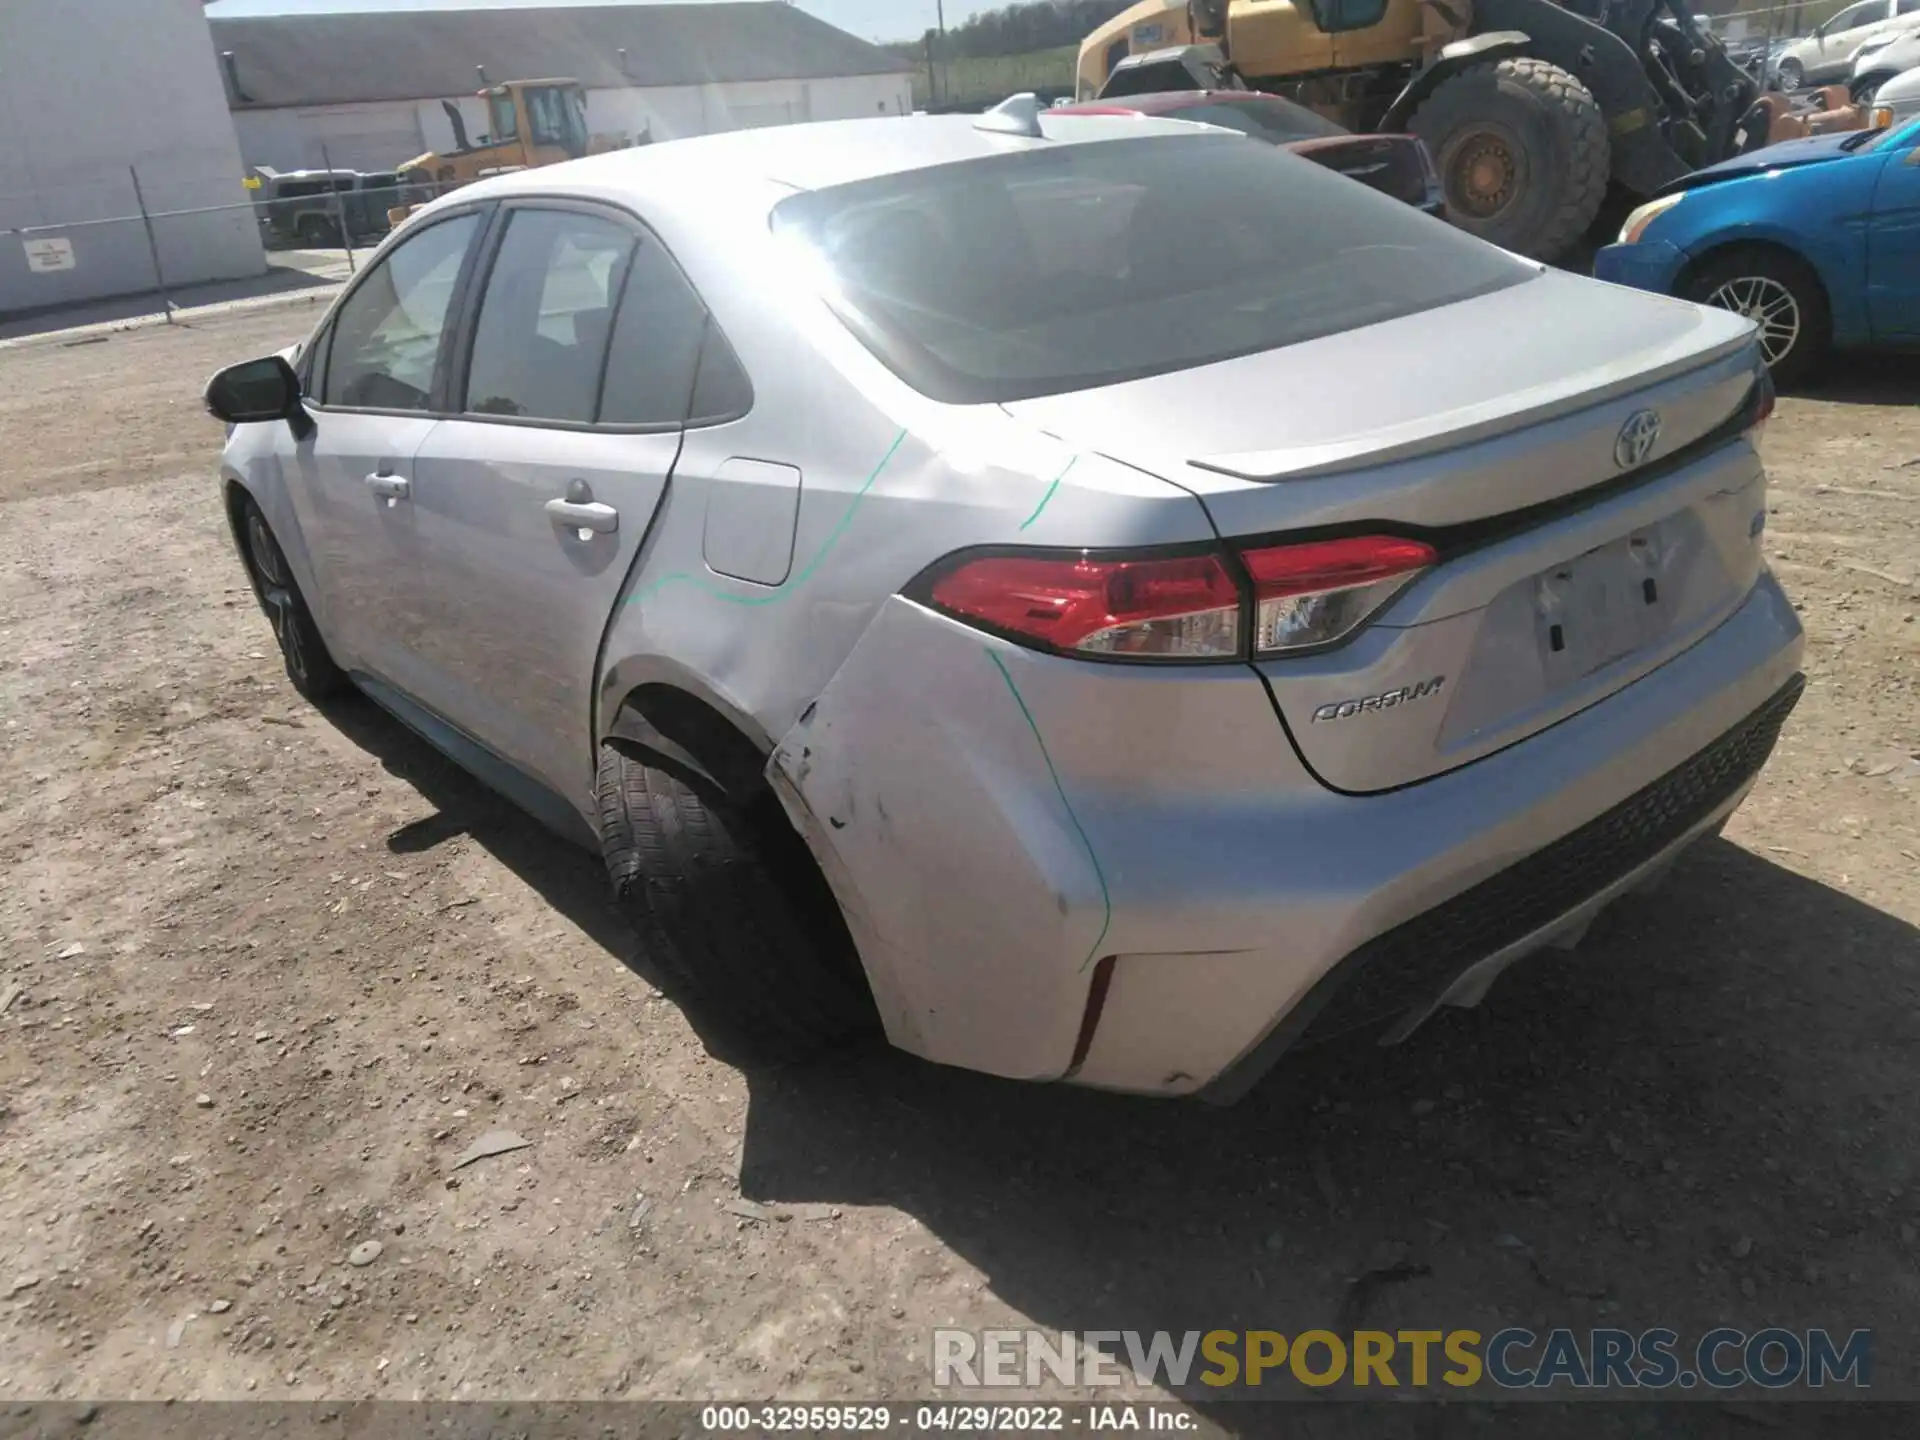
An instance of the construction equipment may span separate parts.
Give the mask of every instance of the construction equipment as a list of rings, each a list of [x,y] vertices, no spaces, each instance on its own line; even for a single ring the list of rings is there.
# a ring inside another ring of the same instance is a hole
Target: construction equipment
[[[1768,117],[1757,104],[1759,85],[1693,17],[1682,0],[1288,0],[1144,0],[1089,36],[1079,54],[1078,86],[1084,98],[1096,98],[1127,55],[1177,46],[1217,45],[1226,67],[1251,87],[1286,95],[1358,131],[1409,131],[1425,140],[1439,167],[1452,222],[1503,247],[1542,260],[1556,259],[1591,227],[1612,180],[1631,196],[1646,196],[1685,173],[1767,142]],[[1124,82],[1137,87],[1145,70]]]
[[[463,115],[452,101],[441,102],[454,132],[455,148],[447,153],[428,152],[399,166],[401,190],[408,201],[387,212],[390,225],[397,226],[426,200],[486,176],[550,164],[632,146],[633,142],[623,135],[594,134],[588,131],[586,89],[575,79],[524,80],[487,85],[482,71],[483,88],[476,92],[486,108],[490,130],[470,143]]]

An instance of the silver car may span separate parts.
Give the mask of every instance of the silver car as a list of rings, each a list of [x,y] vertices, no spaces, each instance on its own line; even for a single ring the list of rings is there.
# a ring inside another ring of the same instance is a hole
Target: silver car
[[[1819,85],[1847,81],[1862,46],[1887,34],[1909,31],[1920,25],[1920,0],[1858,0],[1819,25],[1806,37],[1790,42],[1776,52],[1771,70],[1781,89],[1790,93],[1808,84]]]
[[[1920,69],[1920,27],[1903,33],[1884,36],[1863,47],[1855,59],[1849,86],[1851,93],[1864,103],[1879,107],[1879,96],[1888,85],[1899,79],[1914,84],[1910,72]],[[1897,113],[1884,123],[1875,117],[1875,124],[1897,123],[1907,117],[1904,113]],[[1902,92],[1897,90],[1892,98],[1898,100]]]
[[[496,178],[445,196],[393,235],[296,354],[237,365],[211,382],[209,408],[232,425],[221,468],[226,514],[298,689],[315,699],[351,683],[556,830],[600,851],[649,957],[694,1000],[776,1052],[795,1053],[878,1026],[896,1046],[953,1066],[1146,1093],[1236,1098],[1290,1045],[1331,1037],[1404,1035],[1442,1004],[1472,1005],[1515,957],[1576,939],[1603,904],[1646,882],[1742,803],[1800,690],[1801,627],[1760,552],[1767,500],[1756,434],[1773,403],[1748,320],[1543,269],[1259,141],[1170,120],[1053,115],[1017,101],[996,114],[845,122],[724,134]]]
[[[1886,128],[1904,124],[1920,115],[1920,62],[1915,67],[1879,85],[1873,97],[1873,122],[1877,127]]]

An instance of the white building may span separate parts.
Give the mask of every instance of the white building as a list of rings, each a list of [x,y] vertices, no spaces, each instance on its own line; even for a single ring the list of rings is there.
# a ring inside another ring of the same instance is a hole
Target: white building
[[[245,164],[287,170],[324,166],[382,171],[423,152],[450,150],[456,141],[442,101],[459,104],[470,138],[489,128],[477,91],[483,83],[540,78],[577,78],[588,90],[588,121],[592,131],[663,140],[751,126],[912,112],[910,68],[898,58],[779,0],[745,0],[741,3],[509,5],[455,9],[436,3],[262,13],[263,0],[215,0],[207,9]]]
[[[168,287],[261,274],[265,268],[259,230],[242,183],[244,172],[200,0],[0,0],[0,314],[155,288],[154,258],[136,200],[134,172],[150,211],[206,210],[218,206],[243,207],[189,215],[164,215],[152,224],[163,278]]]

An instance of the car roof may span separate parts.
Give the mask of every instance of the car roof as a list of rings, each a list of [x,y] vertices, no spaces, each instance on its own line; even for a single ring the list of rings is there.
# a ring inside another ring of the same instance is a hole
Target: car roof
[[[589,193],[639,195],[712,191],[731,184],[768,184],[804,192],[944,164],[1061,146],[1135,140],[1154,135],[1195,136],[1210,133],[1189,123],[1043,109],[1040,114],[1041,139],[980,129],[975,115],[907,116],[798,124],[721,133],[615,151],[564,164],[492,177],[461,189],[446,198],[493,198],[576,189]]]

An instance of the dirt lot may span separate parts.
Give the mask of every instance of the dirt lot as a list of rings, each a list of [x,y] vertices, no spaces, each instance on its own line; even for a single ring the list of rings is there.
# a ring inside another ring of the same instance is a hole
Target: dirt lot
[[[1878,1391],[1920,1382],[1908,1338],[1920,1320],[1920,987],[1920,364],[1861,364],[1780,407],[1767,441],[1777,489],[1769,544],[1808,624],[1810,687],[1763,782],[1726,834],[1687,859],[1664,894],[1613,911],[1580,951],[1512,971],[1479,1012],[1451,1014],[1398,1050],[1316,1055],[1291,1064],[1230,1112],[1001,1083],[874,1052],[763,1074],[711,1055],[683,1013],[648,984],[591,857],[558,847],[364,702],[319,715],[290,691],[225,536],[211,479],[219,435],[196,396],[214,366],[287,344],[311,319],[291,308],[121,334],[99,343],[0,348],[0,864],[0,1085],[0,1397],[902,1397],[928,1394],[927,1330],[942,1323],[1118,1328],[1545,1325],[1875,1327]],[[498,1127],[533,1143],[453,1172],[463,1150]],[[1398,1283],[1350,1283],[1388,1262]]]

